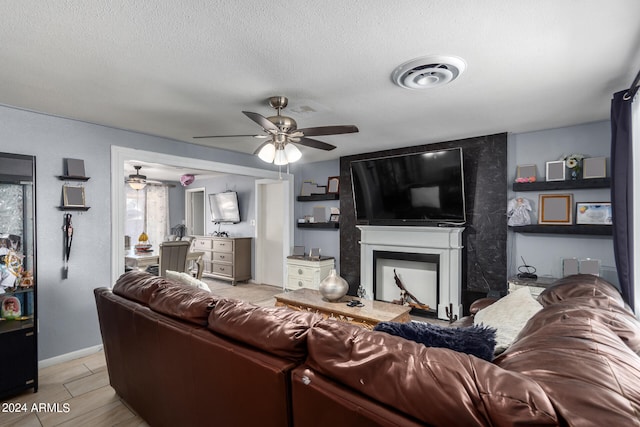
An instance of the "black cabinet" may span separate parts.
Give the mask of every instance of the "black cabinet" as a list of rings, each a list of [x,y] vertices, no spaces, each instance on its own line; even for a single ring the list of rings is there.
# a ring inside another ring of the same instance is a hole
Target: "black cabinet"
[[[0,153],[0,199],[3,203],[0,207],[0,348],[3,352],[3,359],[0,365],[0,399],[31,389],[37,391],[38,384],[37,337],[37,281],[35,239],[36,234],[35,225],[36,208],[35,203],[35,157],[23,155]]]

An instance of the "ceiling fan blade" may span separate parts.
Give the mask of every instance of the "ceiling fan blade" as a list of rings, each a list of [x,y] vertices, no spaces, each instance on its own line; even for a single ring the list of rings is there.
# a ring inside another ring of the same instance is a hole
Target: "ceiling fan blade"
[[[266,118],[260,114],[251,112],[243,111],[245,115],[258,124],[265,130],[270,131],[278,132],[280,129]]]
[[[192,137],[195,139],[210,138],[220,138],[239,137],[263,137],[253,134],[248,134],[246,135],[222,135],[202,136],[196,136]]]
[[[336,126],[327,126],[306,128],[302,129],[298,129],[298,131],[303,132],[305,136],[312,136],[333,135],[340,134],[353,133],[360,132],[356,125],[338,125]]]
[[[328,151],[332,150],[336,148],[335,146],[324,142],[309,138],[304,137],[300,139],[300,141],[296,143],[298,144]]]

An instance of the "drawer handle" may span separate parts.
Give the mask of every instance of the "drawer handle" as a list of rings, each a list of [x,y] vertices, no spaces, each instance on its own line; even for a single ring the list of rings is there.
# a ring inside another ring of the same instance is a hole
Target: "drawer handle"
[[[221,258],[219,259],[223,259],[226,257],[223,255],[218,256]]]
[[[298,286],[301,287],[303,286],[303,282],[302,281],[298,281]]]
[[[220,271],[224,271],[226,269],[223,267],[219,267]]]
[[[298,269],[298,274],[301,275],[303,274],[303,270],[302,269]]]

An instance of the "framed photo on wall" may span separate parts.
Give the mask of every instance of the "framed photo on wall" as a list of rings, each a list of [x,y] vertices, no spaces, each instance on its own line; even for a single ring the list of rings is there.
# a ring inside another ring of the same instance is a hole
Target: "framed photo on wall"
[[[538,223],[540,224],[555,225],[573,225],[573,194],[539,194],[539,202]]]

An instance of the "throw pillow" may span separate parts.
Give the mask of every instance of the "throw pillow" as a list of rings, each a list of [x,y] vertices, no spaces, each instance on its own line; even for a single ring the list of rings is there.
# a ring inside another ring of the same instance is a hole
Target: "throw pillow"
[[[166,278],[187,285],[193,286],[203,290],[210,291],[210,289],[206,283],[195,278],[188,274],[183,272],[179,272],[168,270],[166,270]]]
[[[496,330],[488,327],[474,325],[467,327],[447,327],[421,322],[409,322],[405,323],[391,322],[380,322],[373,329],[402,337],[406,339],[420,343],[428,347],[434,347],[447,348],[456,351],[473,355],[488,361],[492,360],[496,343]]]
[[[497,329],[496,342],[496,354],[502,352],[508,348],[512,343],[531,317],[541,310],[542,306],[537,300],[532,297],[528,288],[524,287],[511,293],[485,308],[479,311],[474,317],[474,324],[491,327]]]

